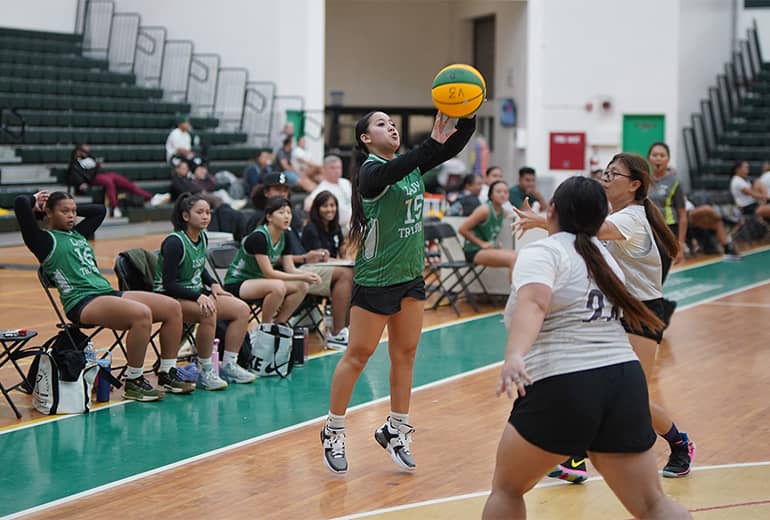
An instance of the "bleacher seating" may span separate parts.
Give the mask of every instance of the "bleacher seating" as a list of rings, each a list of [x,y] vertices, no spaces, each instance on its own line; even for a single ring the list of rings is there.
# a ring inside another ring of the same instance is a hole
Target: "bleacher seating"
[[[167,191],[171,171],[165,160],[165,141],[179,114],[191,112],[188,103],[164,101],[162,89],[137,86],[134,74],[110,72],[106,61],[87,58],[81,55],[82,37],[78,35],[0,28],[0,124],[14,132],[0,132],[0,147],[11,147],[18,161],[0,163],[0,171],[13,165],[37,166],[50,172],[48,189],[61,189],[66,185],[67,165],[74,143],[89,142],[93,156],[103,157],[107,168],[119,172],[151,192]],[[211,117],[192,116],[193,132],[207,149],[210,171],[228,170],[238,175],[258,151],[257,147],[246,145],[246,133],[218,130],[219,121]],[[11,208],[16,194],[30,192],[28,185],[11,184],[0,176],[0,208]],[[163,213],[147,210],[147,217]],[[23,137],[19,137],[22,119],[24,124]],[[141,214],[133,212],[134,219],[142,219]],[[44,183],[35,183],[33,189],[43,187]]]

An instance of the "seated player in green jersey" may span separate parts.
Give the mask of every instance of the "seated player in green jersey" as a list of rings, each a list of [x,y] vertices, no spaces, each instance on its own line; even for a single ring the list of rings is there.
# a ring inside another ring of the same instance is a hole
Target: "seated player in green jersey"
[[[198,324],[195,341],[199,358],[200,368],[196,385],[206,390],[218,390],[227,387],[229,383],[251,383],[256,376],[237,364],[237,356],[247,331],[250,314],[248,305],[223,289],[206,269],[206,256],[207,240],[205,230],[211,220],[211,210],[208,202],[196,194],[184,193],[177,199],[172,215],[172,222],[175,230],[164,239],[161,246],[155,278],[154,290],[177,299],[181,306],[185,322]],[[217,319],[229,322],[227,326],[222,365],[218,376],[212,363],[219,363],[219,359],[211,359]],[[161,359],[161,374],[165,367],[173,367],[177,361],[175,357]]]

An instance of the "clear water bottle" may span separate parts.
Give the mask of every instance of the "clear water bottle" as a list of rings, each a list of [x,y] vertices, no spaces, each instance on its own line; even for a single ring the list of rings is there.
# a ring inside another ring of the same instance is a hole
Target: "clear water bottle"
[[[219,346],[220,341],[217,337],[213,341],[212,350],[212,354],[213,368],[218,377],[220,371]]]
[[[332,309],[331,304],[327,302],[325,306],[324,318],[323,319],[323,324],[326,335],[329,336],[333,335],[334,331],[333,330],[333,322]]]
[[[86,363],[96,363],[96,354],[93,343],[92,341],[88,341],[85,346],[83,350],[85,358]]]

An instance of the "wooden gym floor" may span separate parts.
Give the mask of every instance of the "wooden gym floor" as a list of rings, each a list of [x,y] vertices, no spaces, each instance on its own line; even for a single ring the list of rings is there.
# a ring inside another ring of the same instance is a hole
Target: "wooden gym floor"
[[[5,402],[0,402],[0,449],[4,470],[0,476],[0,515],[36,518],[91,518],[94,513],[135,518],[150,516],[220,518],[478,518],[489,488],[496,446],[512,403],[493,394],[505,335],[499,314],[489,307],[479,316],[464,308],[464,319],[457,321],[450,310],[429,311],[416,365],[411,421],[417,428],[413,450],[420,469],[414,474],[401,473],[371,438],[387,414],[388,371],[386,350],[380,347],[355,389],[348,425],[350,473],[342,478],[332,476],[322,464],[318,432],[328,404],[328,385],[339,354],[315,356],[285,380],[269,379],[215,393],[196,392],[189,396],[169,396],[161,403],[125,403],[113,392],[113,402],[87,415],[45,418],[30,409],[28,396],[12,394],[25,416],[18,422]],[[770,251],[760,249],[740,263],[707,262],[676,271],[667,284],[667,294],[681,303],[658,355],[658,377],[649,382],[653,393],[661,397],[677,424],[698,443],[697,470],[687,479],[664,480],[664,489],[691,509],[697,519],[770,517],[770,402],[768,398],[770,355],[765,328],[770,319]],[[23,247],[0,249],[0,265],[20,264],[12,269],[0,269],[0,328],[31,328],[39,331],[41,341],[55,332],[52,311],[36,280],[32,256]],[[596,478],[579,487],[544,481],[527,499],[531,518],[629,518],[602,480]],[[161,236],[95,243],[99,266],[110,267],[117,251],[131,247],[157,247]],[[661,441],[654,447],[662,467],[667,453]],[[4,366],[0,379],[6,385],[14,383],[13,374]]]

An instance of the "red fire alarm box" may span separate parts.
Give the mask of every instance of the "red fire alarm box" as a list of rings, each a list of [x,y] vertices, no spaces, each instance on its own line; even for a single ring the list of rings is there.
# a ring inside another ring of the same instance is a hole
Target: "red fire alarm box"
[[[586,136],[584,132],[550,132],[550,170],[585,170]]]

